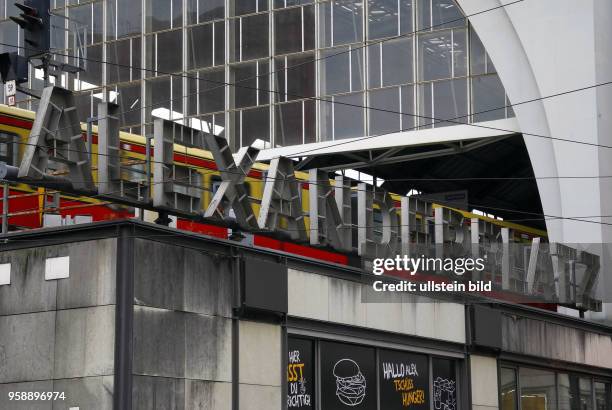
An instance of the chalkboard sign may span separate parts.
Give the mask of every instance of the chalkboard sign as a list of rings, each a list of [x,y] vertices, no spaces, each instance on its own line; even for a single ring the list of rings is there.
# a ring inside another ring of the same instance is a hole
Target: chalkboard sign
[[[376,370],[376,360],[375,349],[347,344],[327,342],[321,342],[321,408],[327,410],[344,410],[348,409],[365,410],[377,410]]]
[[[434,405],[434,409],[439,410],[456,410],[457,406],[457,387],[455,363],[453,360],[434,358],[432,361],[433,398]]]
[[[429,397],[429,369],[427,356],[396,351],[380,350],[379,372],[381,409],[390,410],[404,410],[408,409],[419,410],[429,410],[430,406]]]
[[[314,393],[315,386],[314,379],[315,370],[314,367],[314,344],[313,340],[289,337],[288,340],[287,397],[287,409],[302,409],[307,410],[315,408]]]

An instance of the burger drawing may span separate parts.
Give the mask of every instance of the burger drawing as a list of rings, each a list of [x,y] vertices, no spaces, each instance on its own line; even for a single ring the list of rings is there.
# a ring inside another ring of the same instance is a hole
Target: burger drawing
[[[341,359],[334,365],[333,373],[336,378],[336,394],[341,403],[352,407],[361,404],[365,397],[366,393],[366,381],[357,363],[350,359]]]

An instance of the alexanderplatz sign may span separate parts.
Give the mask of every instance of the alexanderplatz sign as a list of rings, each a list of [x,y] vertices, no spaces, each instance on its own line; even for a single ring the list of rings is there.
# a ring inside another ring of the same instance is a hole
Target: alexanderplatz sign
[[[389,193],[375,189],[369,184],[359,183],[357,189],[357,226],[352,225],[351,184],[345,177],[337,176],[332,185],[326,172],[315,169],[309,170],[309,210],[304,212],[300,195],[301,181],[296,180],[292,159],[281,157],[272,159],[267,171],[258,215],[254,211],[254,203],[244,182],[257,158],[259,150],[253,147],[242,147],[234,156],[225,138],[161,119],[154,120],[154,157],[150,159],[150,139],[146,139],[147,171],[142,174],[144,183],[125,179],[126,171],[134,171],[121,162],[121,143],[119,135],[119,107],[111,103],[100,103],[98,111],[97,182],[93,178],[91,138],[85,143],[71,90],[51,86],[44,89],[35,121],[19,169],[4,166],[2,177],[39,186],[51,186],[73,194],[89,196],[137,207],[227,226],[249,232],[263,232],[315,246],[323,246],[343,252],[354,252],[352,230],[357,229],[357,252],[366,267],[376,258],[394,258],[398,255],[432,255],[439,258],[472,256],[488,258],[490,271],[499,271],[501,288],[529,295],[543,295],[549,300],[586,309],[599,309],[599,303],[592,296],[599,269],[599,257],[564,245],[540,245],[538,237],[529,245],[514,246],[510,230],[475,218],[468,225],[461,214],[445,208],[432,209],[431,204],[414,198],[402,197],[399,213]],[[202,172],[175,163],[175,144],[188,148],[207,149],[212,155],[222,181],[208,206],[204,210]],[[418,212],[424,220],[434,215],[434,240],[412,241],[410,236],[429,235],[427,224],[417,226],[415,217]],[[52,176],[53,163],[65,164],[66,176]],[[383,219],[375,232],[374,213],[376,208]],[[519,265],[523,273],[521,277],[514,277]]]

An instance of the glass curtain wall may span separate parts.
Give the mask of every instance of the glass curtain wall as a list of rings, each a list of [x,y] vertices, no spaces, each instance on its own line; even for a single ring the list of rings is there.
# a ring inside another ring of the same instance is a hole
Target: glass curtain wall
[[[511,365],[503,365],[500,370],[500,410],[612,410],[612,381],[590,376],[573,373],[563,373],[545,369],[526,367],[515,367]]]
[[[96,116],[97,103],[104,98],[121,106],[121,129],[138,134],[151,132],[154,118],[179,120],[196,128],[228,137],[234,148],[255,143],[260,147],[293,145],[493,120],[513,116],[496,70],[477,35],[454,0],[53,0],[53,44],[59,58],[75,63],[74,53],[87,54],[87,68],[79,74],[64,74],[58,83],[77,92],[78,109],[83,120]],[[23,44],[16,25],[7,18],[17,12],[9,1],[2,1],[0,9],[0,34],[8,43]],[[31,87],[42,88],[41,73],[31,73]],[[36,103],[20,95],[20,108],[36,109]]]

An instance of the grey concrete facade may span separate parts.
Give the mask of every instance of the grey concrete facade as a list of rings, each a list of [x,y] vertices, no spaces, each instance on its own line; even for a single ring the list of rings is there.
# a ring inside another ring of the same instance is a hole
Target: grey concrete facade
[[[112,407],[114,363],[116,239],[105,239],[54,246],[38,247],[2,252],[0,258],[6,263],[11,263],[11,285],[0,287],[0,409],[65,409],[72,405]],[[45,401],[33,402],[8,402],[9,391],[38,391],[43,392],[62,391],[66,393],[67,400],[54,402]],[[70,279],[46,281],[44,275],[45,259],[60,256],[70,256]]]
[[[546,367],[552,360],[557,364],[612,381],[611,328],[524,307],[487,304],[491,310],[501,312],[499,322],[490,325],[500,327],[500,346],[484,346],[474,340],[472,328],[479,326],[465,303],[414,296],[399,296],[389,303],[369,303],[361,297],[365,285],[363,271],[247,247],[236,242],[218,240],[135,221],[126,221],[62,228],[10,235],[0,254],[1,263],[11,263],[11,284],[0,286],[0,409],[176,409],[269,410],[286,408],[287,382],[287,337],[297,337],[416,353],[455,361],[458,367],[460,409],[500,409],[497,376],[501,363],[516,362]],[[238,261],[255,256],[287,266],[288,311],[280,315],[241,309],[239,293],[244,292]],[[53,402],[8,402],[10,391],[64,391],[67,399]],[[69,278],[52,281],[44,281],[45,258],[70,256]]]

